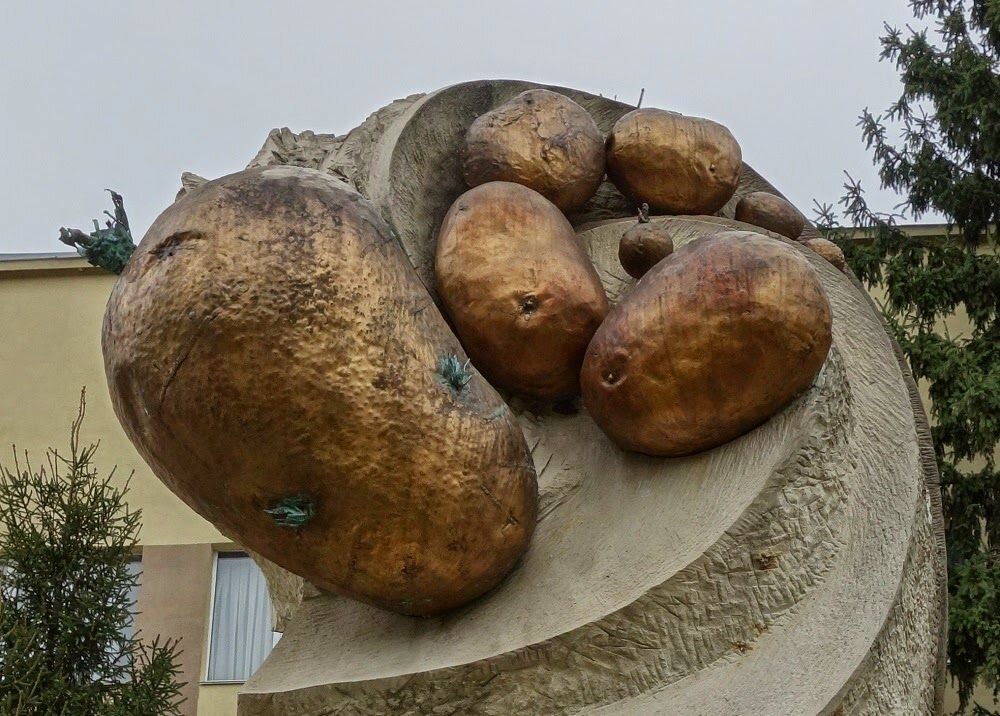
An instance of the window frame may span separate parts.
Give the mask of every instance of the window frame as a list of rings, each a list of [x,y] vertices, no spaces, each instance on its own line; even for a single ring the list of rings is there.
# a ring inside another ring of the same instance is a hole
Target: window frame
[[[244,550],[236,547],[213,549],[210,591],[209,610],[207,622],[207,633],[204,641],[203,664],[200,684],[205,686],[240,685],[246,683],[246,679],[237,680],[229,679],[210,679],[209,674],[211,665],[212,645],[214,638],[215,618],[219,560],[222,555],[232,555],[246,558],[253,562],[253,558]],[[280,637],[278,633],[273,631],[272,625],[272,650]]]

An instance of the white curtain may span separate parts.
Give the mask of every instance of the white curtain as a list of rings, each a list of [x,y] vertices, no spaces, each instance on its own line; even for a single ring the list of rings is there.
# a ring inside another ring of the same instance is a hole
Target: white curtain
[[[131,559],[128,565],[128,570],[129,574],[136,578],[136,584],[130,588],[129,595],[129,602],[130,604],[129,615],[123,629],[124,636],[129,639],[133,638],[135,634],[135,620],[136,616],[139,591],[141,585],[142,565],[141,556],[136,556]]]
[[[271,627],[271,607],[264,577],[252,559],[241,553],[219,553],[217,558],[207,681],[245,681],[261,665],[273,646],[274,636]]]

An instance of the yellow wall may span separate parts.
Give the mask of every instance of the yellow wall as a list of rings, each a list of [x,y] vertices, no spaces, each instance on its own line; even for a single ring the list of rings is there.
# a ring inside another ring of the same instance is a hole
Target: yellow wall
[[[209,523],[197,515],[160,483],[130,444],[112,410],[104,376],[101,348],[101,326],[105,305],[116,278],[77,259],[42,260],[0,262],[0,449],[8,451],[13,443],[22,455],[26,449],[36,465],[42,462],[46,447],[65,448],[68,443],[69,427],[76,414],[81,387],[87,387],[87,414],[82,433],[83,440],[102,442],[94,462],[102,472],[118,465],[117,476],[121,483],[134,470],[127,499],[131,507],[143,509],[140,543],[145,547],[168,545],[204,545],[205,549],[232,545]],[[196,690],[197,702],[181,708],[192,716],[235,716],[237,685],[202,685]],[[200,644],[181,644],[184,649],[202,650],[208,638],[205,633]],[[206,614],[193,615],[208,621],[209,594],[204,595]],[[11,452],[0,455],[0,463],[9,464]],[[211,566],[205,566],[204,583],[209,584]],[[199,661],[195,684],[204,673]],[[145,614],[139,620],[157,615]],[[140,586],[140,605],[144,597]]]
[[[122,481],[135,469],[128,502],[143,509],[142,544],[214,543],[227,541],[214,527],[194,513],[156,479],[127,439],[112,410],[104,376],[101,348],[101,326],[104,308],[116,277],[87,266],[83,260],[63,259],[50,261],[0,262],[0,443],[7,451],[14,442],[22,454],[25,449],[40,463],[46,447],[64,448],[68,443],[69,426],[75,416],[81,387],[87,386],[87,416],[83,430],[83,439],[102,441],[95,460],[101,470],[118,465],[118,476]],[[62,267],[49,270],[31,268],[41,264]]]
[[[201,686],[198,699],[197,716],[232,716],[236,714],[237,702],[237,695],[240,685],[236,684],[209,684]]]

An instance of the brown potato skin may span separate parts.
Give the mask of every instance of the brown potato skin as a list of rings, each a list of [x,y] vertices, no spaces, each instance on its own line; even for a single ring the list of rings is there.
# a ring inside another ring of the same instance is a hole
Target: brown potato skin
[[[540,193],[568,214],[581,207],[592,197],[603,180],[605,169],[604,139],[593,118],[585,109],[564,95],[544,89],[533,89],[521,93],[509,101],[476,119],[467,131],[463,167],[465,180],[471,188],[490,181],[507,181],[522,184]]]
[[[619,260],[626,272],[634,278],[639,279],[661,260],[672,253],[674,249],[673,241],[666,229],[654,223],[640,221],[625,231],[619,244]]]
[[[496,585],[526,549],[536,521],[536,477],[523,436],[498,394],[477,374],[460,390],[447,386],[438,369],[442,356],[466,356],[377,212],[366,200],[332,177],[311,169],[275,167],[240,172],[203,185],[165,210],[148,231],[114,288],[105,316],[103,338],[106,372],[114,409],[131,440],[161,480],[195,510],[241,544],[325,589],[405,614],[431,615],[460,606]],[[281,527],[263,511],[290,495],[308,495],[316,515],[301,528]]]
[[[712,214],[722,208],[736,191],[742,164],[741,147],[726,127],[707,119],[686,116],[654,108],[641,108],[627,113],[616,122],[607,140],[607,173],[621,192],[637,203],[648,203],[654,212],[664,214]]]
[[[801,213],[789,202],[783,198],[770,193],[761,191],[749,193],[740,199],[735,209],[735,219],[739,221],[757,226],[792,239],[798,239],[805,227],[805,220]]]
[[[822,257],[843,273],[847,271],[846,260],[842,250],[835,243],[823,238],[813,238],[801,242]]]
[[[579,393],[579,371],[587,345],[609,309],[601,281],[568,221],[550,201],[528,187],[508,182],[489,182],[463,193],[447,212],[438,237],[435,264],[437,290],[465,348],[475,364],[493,384],[520,395],[543,400],[559,400]]]
[[[781,241],[751,232],[728,232],[693,240],[656,265],[610,313],[590,343],[582,370],[583,401],[589,413],[609,437],[626,450],[661,456],[679,456],[703,451],[731,440],[768,419],[801,392],[809,388],[825,360],[832,341],[830,305],[816,273],[801,253]]]

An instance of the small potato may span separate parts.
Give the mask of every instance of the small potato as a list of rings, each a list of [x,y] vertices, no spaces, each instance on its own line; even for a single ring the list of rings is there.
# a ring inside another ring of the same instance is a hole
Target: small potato
[[[783,198],[767,192],[754,192],[743,196],[737,204],[735,211],[735,220],[751,224],[785,236],[792,239],[797,239],[801,234],[805,226],[805,220],[801,213],[789,202]]]
[[[650,269],[674,250],[673,240],[665,228],[650,221],[648,213],[648,204],[643,204],[640,210],[638,222],[624,233],[619,244],[618,257],[623,267],[630,276],[639,279]]]
[[[834,243],[826,239],[820,238],[814,238],[801,242],[805,245],[825,259],[834,266],[841,271],[846,272],[846,261],[842,250]]]

